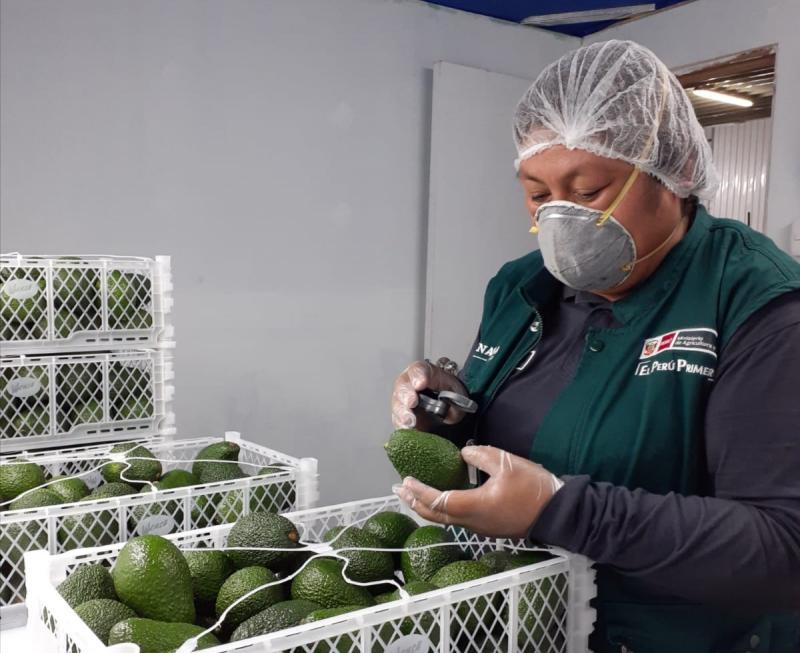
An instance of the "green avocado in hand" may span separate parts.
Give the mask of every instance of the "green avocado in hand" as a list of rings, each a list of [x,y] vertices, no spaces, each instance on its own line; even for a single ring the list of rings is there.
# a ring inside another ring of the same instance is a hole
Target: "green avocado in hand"
[[[461,456],[460,450],[450,441],[436,435],[411,429],[401,429],[395,431],[384,446],[389,459],[401,477],[411,476],[425,484],[443,491],[464,488],[467,482],[467,467]]]

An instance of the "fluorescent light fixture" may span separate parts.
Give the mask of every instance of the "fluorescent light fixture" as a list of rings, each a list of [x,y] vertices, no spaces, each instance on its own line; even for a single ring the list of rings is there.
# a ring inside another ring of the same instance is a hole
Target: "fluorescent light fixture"
[[[571,12],[536,15],[529,16],[520,22],[525,25],[546,26],[574,24],[615,20],[619,20],[656,10],[656,5],[652,3],[644,4],[606,8],[602,9]]]
[[[706,89],[693,89],[692,92],[695,95],[705,99],[747,108],[753,106],[753,101],[735,96]]]

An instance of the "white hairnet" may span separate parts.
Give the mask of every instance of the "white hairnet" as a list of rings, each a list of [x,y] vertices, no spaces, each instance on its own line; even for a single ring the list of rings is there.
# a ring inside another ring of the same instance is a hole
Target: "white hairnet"
[[[514,136],[518,154],[514,165],[554,145],[583,150],[600,156],[627,161],[655,177],[679,197],[712,195],[718,182],[710,148],[687,95],[674,75],[651,51],[631,41],[610,40],[580,48],[558,59],[543,71],[518,103],[514,118]]]

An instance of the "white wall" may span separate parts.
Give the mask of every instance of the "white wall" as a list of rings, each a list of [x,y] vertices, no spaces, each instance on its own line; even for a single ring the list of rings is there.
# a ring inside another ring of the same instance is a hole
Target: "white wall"
[[[771,117],[739,123],[721,124],[706,128],[706,133],[710,133],[712,151],[720,179],[719,189],[707,206],[712,215],[735,219],[749,224],[758,231],[764,231],[771,139]]]
[[[800,200],[800,122],[797,118],[797,108],[800,103],[800,75],[797,68],[800,57],[800,40],[796,37],[800,24],[800,2],[792,0],[699,0],[592,35],[583,42],[588,43],[614,38],[634,40],[651,49],[670,67],[676,68],[767,45],[777,44],[776,79],[776,93],[773,103],[772,155],[770,161],[765,232],[783,248],[788,249],[791,222],[797,220]]]
[[[532,82],[528,79],[442,62],[434,67],[426,287],[425,356],[434,360],[445,355],[461,363],[469,358],[479,325],[486,285],[504,263],[528,253],[539,246],[536,237],[529,234],[530,216],[525,205],[523,192],[514,172],[515,146],[509,136],[509,108],[514,107]]]
[[[439,59],[530,78],[578,41],[410,1],[378,0],[69,0],[2,0],[0,139],[0,247],[30,253],[172,254],[174,264],[177,327],[176,400],[179,434],[186,436],[240,429],[248,438],[294,454],[319,456],[325,500],[345,500],[386,492],[392,474],[380,446],[390,429],[388,404],[391,380],[422,348],[431,68]]]

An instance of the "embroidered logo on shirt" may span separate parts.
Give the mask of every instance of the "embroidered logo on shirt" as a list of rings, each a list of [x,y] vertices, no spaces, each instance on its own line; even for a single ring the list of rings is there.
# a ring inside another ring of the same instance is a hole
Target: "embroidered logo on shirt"
[[[649,361],[639,361],[635,371],[635,376],[648,376],[655,373],[662,372],[680,372],[700,375],[705,377],[709,380],[713,380],[715,372],[715,368],[695,363],[692,363],[682,358],[662,361],[655,360]]]
[[[472,356],[472,357],[482,361],[487,362],[493,359],[496,354],[501,350],[500,346],[489,346],[479,342]]]
[[[700,327],[673,331],[645,340],[639,360],[647,359],[669,350],[701,352],[717,359],[716,344],[718,335],[715,329]]]

